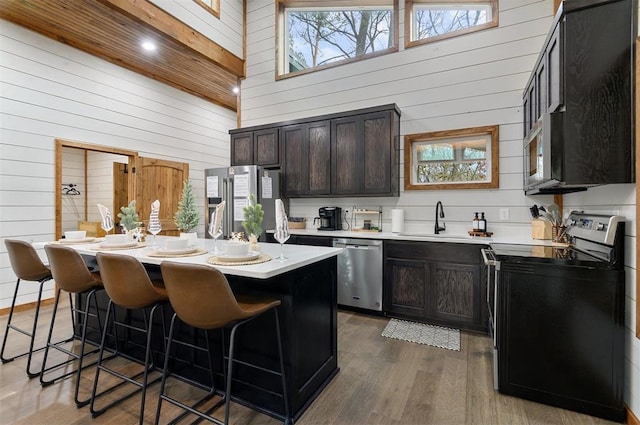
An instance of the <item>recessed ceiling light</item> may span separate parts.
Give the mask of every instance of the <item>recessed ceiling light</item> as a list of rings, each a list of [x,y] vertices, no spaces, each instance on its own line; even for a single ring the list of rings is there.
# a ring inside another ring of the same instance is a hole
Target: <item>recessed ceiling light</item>
[[[238,94],[240,90],[238,86],[234,86],[232,90],[234,94]]]
[[[143,49],[150,52],[155,51],[157,47],[156,44],[151,41],[144,41],[142,44]]]

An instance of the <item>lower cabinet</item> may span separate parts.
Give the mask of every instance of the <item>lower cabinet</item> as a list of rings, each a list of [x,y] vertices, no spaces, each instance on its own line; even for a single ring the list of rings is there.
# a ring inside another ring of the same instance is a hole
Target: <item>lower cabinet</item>
[[[480,252],[484,245],[435,242],[423,242],[385,241],[384,288],[383,310],[387,315],[479,332],[487,333],[486,278]]]

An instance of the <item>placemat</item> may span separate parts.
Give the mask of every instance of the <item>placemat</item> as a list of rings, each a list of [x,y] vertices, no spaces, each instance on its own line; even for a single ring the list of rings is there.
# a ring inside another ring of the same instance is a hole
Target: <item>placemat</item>
[[[91,237],[80,240],[72,240],[74,239],[69,240],[65,239],[61,239],[56,241],[51,242],[57,244],[70,245],[83,244],[87,244],[96,242],[96,238]]]
[[[258,258],[252,260],[246,261],[225,261],[215,256],[208,257],[206,261],[210,264],[215,265],[233,266],[248,265],[258,264],[270,261],[273,258],[269,255],[265,254],[261,254]]]
[[[149,257],[168,258],[176,258],[185,257],[196,256],[204,254],[208,252],[205,248],[199,248],[194,252],[183,254],[168,254],[156,251],[153,251],[145,254]]]
[[[146,242],[140,242],[133,246],[114,246],[112,247],[98,246],[90,248],[90,250],[95,251],[106,251],[123,250],[136,249],[148,246]]]

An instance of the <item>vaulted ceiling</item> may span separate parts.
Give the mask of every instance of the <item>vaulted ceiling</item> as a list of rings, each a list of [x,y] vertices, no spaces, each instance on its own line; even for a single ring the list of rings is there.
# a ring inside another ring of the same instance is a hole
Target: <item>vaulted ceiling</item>
[[[237,111],[237,98],[232,90],[244,76],[244,61],[165,12],[146,0],[0,0],[0,17],[138,73],[167,84],[232,110]],[[150,53],[142,51],[141,44],[144,39],[153,39],[158,48]]]

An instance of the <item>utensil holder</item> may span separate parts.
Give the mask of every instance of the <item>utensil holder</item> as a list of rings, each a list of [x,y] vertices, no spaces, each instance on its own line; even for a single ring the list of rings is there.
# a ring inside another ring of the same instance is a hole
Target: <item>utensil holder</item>
[[[565,226],[554,226],[556,225],[552,226],[552,242],[561,243],[568,243],[568,238],[566,232],[567,227]]]

